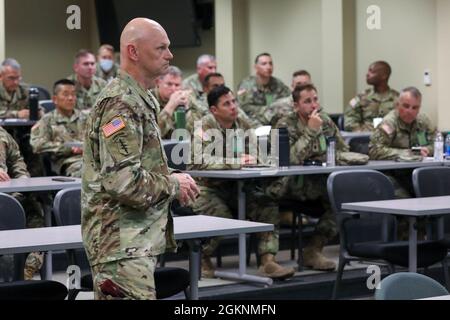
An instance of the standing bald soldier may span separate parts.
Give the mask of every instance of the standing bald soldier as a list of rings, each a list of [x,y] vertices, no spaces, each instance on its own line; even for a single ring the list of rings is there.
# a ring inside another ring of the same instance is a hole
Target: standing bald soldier
[[[177,198],[183,206],[195,199],[199,191],[193,179],[188,174],[172,173],[167,164],[167,160],[161,145],[161,138],[156,119],[159,106],[149,90],[153,86],[155,79],[166,71],[173,56],[169,49],[170,42],[165,31],[157,22],[144,18],[136,18],[127,24],[122,33],[120,41],[121,67],[117,78],[111,81],[102,92],[88,118],[84,149],[84,169],[82,185],[82,236],[93,273],[95,299],[156,299],[154,272],[159,254],[176,249],[173,231],[173,221],[169,211],[170,202]]]

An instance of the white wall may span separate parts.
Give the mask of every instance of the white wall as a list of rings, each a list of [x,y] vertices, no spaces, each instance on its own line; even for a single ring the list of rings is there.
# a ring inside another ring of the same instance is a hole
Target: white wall
[[[183,72],[183,77],[186,77],[196,72],[196,61],[198,57],[203,54],[210,54],[215,55],[215,35],[214,30],[201,30],[200,35],[202,42],[201,46],[197,47],[185,48],[171,48],[174,58],[171,64],[175,65],[180,68]]]
[[[98,34],[96,28],[92,28],[93,6],[93,1],[87,0],[5,0],[6,57],[15,57],[21,64],[24,81],[29,83],[40,84],[50,89],[54,82],[59,79],[68,76],[72,71],[73,58],[76,52],[82,48],[97,50],[92,44],[98,44]],[[66,20],[68,16],[66,12],[67,7],[73,4],[79,5],[81,10],[81,30],[68,30],[66,26]]]
[[[357,66],[357,90],[361,91],[366,88],[365,77],[369,64],[377,60],[386,60],[394,68],[390,83],[397,91],[410,85],[418,87],[424,95],[422,112],[425,112],[436,124],[437,116],[437,88],[436,84],[437,76],[437,50],[436,27],[436,1],[432,0],[356,0],[356,44]],[[366,10],[369,5],[378,5],[381,9],[381,30],[370,31],[366,26],[367,15]],[[435,85],[426,88],[423,83],[423,73],[425,69],[430,69]]]
[[[314,82],[320,89],[322,82],[322,34],[321,1],[313,0],[249,0],[249,73],[254,73],[253,67],[255,55],[267,51],[272,55],[274,62],[274,75],[290,86],[292,73],[299,69],[306,69],[311,73]]]

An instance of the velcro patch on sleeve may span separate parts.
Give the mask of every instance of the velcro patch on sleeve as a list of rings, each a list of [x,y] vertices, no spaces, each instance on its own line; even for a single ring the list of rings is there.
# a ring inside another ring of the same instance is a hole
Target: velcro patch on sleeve
[[[387,124],[383,124],[382,126],[381,124],[381,128],[389,135],[391,135],[393,132],[393,128]]]
[[[118,116],[113,119],[108,123],[106,125],[102,126],[102,130],[105,137],[107,138],[123,129],[124,128],[126,127],[125,123],[122,118],[123,117]]]
[[[246,93],[248,91],[244,88],[242,89],[240,89],[237,94],[239,96],[240,96]]]
[[[349,103],[352,108],[355,108],[356,106],[359,102],[359,98],[357,97],[353,98],[350,102],[351,103]]]

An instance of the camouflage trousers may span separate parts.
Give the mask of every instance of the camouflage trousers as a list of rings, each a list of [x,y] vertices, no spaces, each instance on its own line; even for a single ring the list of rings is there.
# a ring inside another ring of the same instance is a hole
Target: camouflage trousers
[[[324,237],[327,241],[333,239],[338,233],[335,216],[331,209],[326,186],[327,179],[328,175],[308,175],[304,176],[286,176],[273,181],[269,188],[269,194],[280,203],[287,200],[296,201],[313,201],[317,200],[321,202],[325,210],[323,214],[319,217],[319,221],[315,227],[314,234]]]
[[[278,251],[279,247],[279,217],[278,206],[274,201],[264,194],[264,190],[259,186],[253,183],[248,183],[245,188],[246,196],[246,217],[253,221],[274,224],[275,228],[274,232],[258,233],[258,255],[262,255],[270,253],[275,255]],[[200,185],[200,195],[193,205],[193,209],[196,214],[200,214],[218,217],[229,218],[235,217],[234,212],[237,212],[237,186],[233,187],[228,184],[224,184],[225,187],[215,187],[213,188]],[[220,242],[220,238],[211,238],[203,247],[203,255],[211,256]]]
[[[96,300],[156,300],[156,291],[154,278],[154,274],[157,262],[157,257],[144,257],[120,260],[96,265],[92,267],[92,271],[94,292],[94,296]]]

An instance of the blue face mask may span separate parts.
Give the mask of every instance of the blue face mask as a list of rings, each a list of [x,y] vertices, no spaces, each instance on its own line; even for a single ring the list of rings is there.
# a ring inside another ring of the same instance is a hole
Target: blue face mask
[[[105,59],[101,59],[99,62],[101,69],[105,72],[109,72],[112,68],[114,64],[114,62],[113,60]]]

